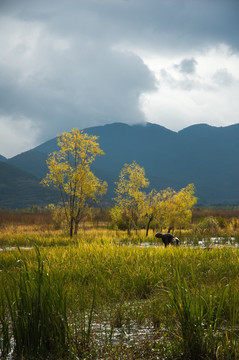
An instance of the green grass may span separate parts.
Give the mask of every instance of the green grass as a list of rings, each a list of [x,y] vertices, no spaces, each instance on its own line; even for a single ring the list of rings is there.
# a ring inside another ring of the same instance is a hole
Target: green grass
[[[15,357],[21,359],[39,358],[65,359],[118,359],[238,359],[239,337],[239,249],[232,247],[223,247],[210,250],[187,248],[163,248],[163,246],[146,248],[131,245],[146,241],[141,235],[128,238],[126,234],[108,230],[82,232],[78,238],[69,240],[61,234],[19,234],[14,240],[4,238],[4,246],[16,245],[18,239],[21,245],[34,246],[29,250],[0,251],[0,350],[3,358],[13,347]]]
[[[63,354],[68,347],[68,324],[66,310],[66,296],[62,282],[56,274],[49,274],[45,268],[45,264],[46,258],[41,256],[39,249],[35,247],[35,264],[33,265],[27,261],[25,255],[19,249],[19,259],[16,263],[16,271],[12,273],[8,271],[3,282],[4,293],[6,298],[5,305],[5,311],[8,315],[12,333],[15,341],[15,353],[17,358],[25,357],[30,357],[36,354],[49,354],[52,348],[58,356]]]

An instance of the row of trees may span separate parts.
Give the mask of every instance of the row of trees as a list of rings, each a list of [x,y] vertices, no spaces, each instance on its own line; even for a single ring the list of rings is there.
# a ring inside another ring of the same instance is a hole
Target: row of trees
[[[132,229],[137,230],[140,225],[146,227],[146,235],[147,237],[150,225],[154,221],[158,227],[162,228],[181,229],[187,227],[191,220],[192,214],[191,209],[198,199],[194,196],[195,190],[194,184],[190,184],[184,188],[177,192],[171,188],[164,189],[158,192],[153,188],[147,195],[143,189],[149,186],[149,182],[145,175],[144,167],[141,167],[134,161],[131,165],[125,164],[119,176],[119,180],[116,184],[116,193],[117,195],[115,199],[116,204],[111,213],[113,221],[118,225],[126,227],[129,234]]]
[[[79,223],[86,214],[87,209],[89,205],[89,200],[96,200],[98,196],[106,193],[107,189],[107,183],[100,180],[93,174],[90,168],[96,157],[104,154],[97,142],[97,136],[91,136],[77,129],[73,129],[71,132],[65,133],[58,137],[58,141],[59,151],[50,154],[47,161],[49,171],[44,180],[42,181],[43,185],[56,187],[60,191],[61,197],[61,203],[53,208],[58,217],[64,218],[68,228],[71,237],[75,234],[77,234]],[[116,192],[115,205],[111,212],[113,222],[119,226],[124,226],[129,232],[133,229],[137,230],[139,226],[145,226],[147,235],[151,222],[156,219],[160,227],[173,227],[181,228],[187,226],[191,219],[191,210],[196,201],[194,185],[190,184],[178,192],[170,188],[157,192],[154,188],[150,193],[146,194],[144,190],[149,186],[149,182],[145,175],[145,170],[134,161],[132,164],[125,164],[119,175],[119,180],[116,184]]]

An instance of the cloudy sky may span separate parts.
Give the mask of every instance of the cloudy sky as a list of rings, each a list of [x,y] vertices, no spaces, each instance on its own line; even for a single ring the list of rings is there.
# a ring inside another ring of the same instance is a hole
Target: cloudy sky
[[[225,126],[239,122],[239,0],[49,0],[0,0],[0,154],[9,157],[33,147],[55,136],[63,131],[68,131],[74,127],[81,128],[115,122],[124,122],[130,124],[143,123],[147,121],[159,124],[176,131],[196,123],[205,123],[217,126]]]

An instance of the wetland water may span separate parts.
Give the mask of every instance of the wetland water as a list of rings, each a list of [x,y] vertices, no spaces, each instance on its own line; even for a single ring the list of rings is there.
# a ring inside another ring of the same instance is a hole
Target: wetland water
[[[185,247],[206,248],[211,247],[228,246],[232,246],[239,247],[239,244],[235,237],[217,237],[203,238],[199,237],[201,238],[192,238],[184,239],[180,244],[181,247]],[[157,247],[162,245],[162,243],[141,242],[140,244],[136,244],[136,246],[145,247],[145,248],[150,247]]]
[[[11,251],[19,249],[15,246],[11,247],[0,247],[0,251]],[[21,250],[31,250],[34,248],[32,247],[23,246],[18,248]]]
[[[204,237],[206,238],[198,237],[193,237],[185,238],[180,242],[180,246],[183,247],[187,247],[206,248],[211,247],[228,246],[232,246],[239,247],[239,243],[237,239],[235,237],[231,236],[232,237]],[[138,246],[147,248],[148,247],[156,247],[163,246],[163,243],[159,241],[159,242],[155,243],[151,242],[129,243],[127,243],[119,242],[119,245],[130,246]],[[16,246],[6,247],[2,246],[1,248],[0,246],[0,252],[5,251],[11,251],[16,250],[19,248]],[[20,246],[19,249],[22,250],[31,250],[35,248],[31,246],[30,246]]]

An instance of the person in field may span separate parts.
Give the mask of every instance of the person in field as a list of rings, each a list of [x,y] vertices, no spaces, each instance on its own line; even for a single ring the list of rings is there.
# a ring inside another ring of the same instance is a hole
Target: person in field
[[[170,244],[176,246],[178,246],[180,243],[179,239],[171,234],[169,233],[161,233],[157,232],[154,237],[161,238],[165,246],[165,248]]]

